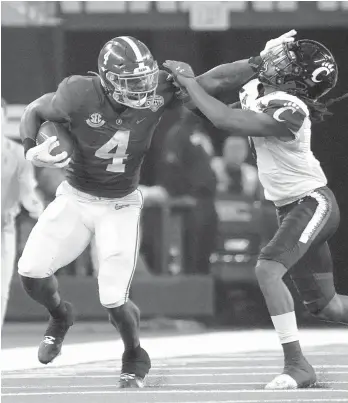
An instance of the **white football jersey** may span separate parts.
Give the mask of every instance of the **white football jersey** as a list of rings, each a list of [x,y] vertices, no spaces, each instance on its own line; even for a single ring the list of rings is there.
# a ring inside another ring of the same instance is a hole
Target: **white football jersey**
[[[276,206],[286,205],[308,194],[315,189],[327,185],[327,180],[318,160],[314,156],[311,150],[311,123],[309,111],[304,102],[295,96],[286,93],[282,91],[277,91],[258,98],[258,90],[259,80],[255,79],[247,83],[240,91],[241,108],[259,113],[267,113],[279,122],[283,122],[294,135],[294,139],[289,141],[273,137],[253,137],[249,139],[251,146],[254,145],[256,154],[259,178],[265,190],[266,199],[273,201]]]

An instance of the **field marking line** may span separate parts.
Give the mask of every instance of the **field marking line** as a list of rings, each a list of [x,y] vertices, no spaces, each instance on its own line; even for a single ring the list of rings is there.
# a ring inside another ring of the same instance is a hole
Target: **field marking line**
[[[100,388],[117,387],[117,384],[107,384],[103,385],[97,384],[92,385],[88,384],[89,385],[42,385],[32,386],[34,385],[26,386],[2,386],[2,389],[60,389],[64,388],[69,389],[88,388],[86,389],[95,388]],[[184,386],[188,387],[197,386],[212,386],[235,385],[265,385],[265,382],[205,382],[203,383],[181,383],[173,384],[161,385],[161,387],[179,387]],[[316,382],[319,384],[348,384],[348,381],[328,381],[326,382]],[[147,387],[153,387],[153,385],[147,385]]]
[[[233,389],[229,390],[214,390],[210,389],[206,390],[185,390],[177,389],[159,390],[153,389],[149,390],[139,389],[134,390],[130,389],[112,391],[114,390],[98,391],[79,391],[49,392],[30,392],[8,393],[3,394],[0,396],[32,396],[55,395],[88,395],[97,394],[101,395],[108,394],[122,394],[126,395],[131,394],[158,394],[160,395],[173,393],[178,394],[213,394],[211,393],[220,394],[227,394],[225,393],[234,394],[241,393],[258,394],[293,393],[297,393],[301,394],[306,393],[312,394],[321,393],[347,393],[347,390],[333,389],[312,389],[280,390],[244,390],[246,389],[237,390]]]
[[[150,374],[146,377],[153,378],[157,378],[162,376],[175,377],[204,377],[211,376],[209,377],[230,376],[249,376],[272,375],[277,375],[279,372],[227,372],[225,373],[209,373],[173,374],[172,373],[168,374],[161,373],[157,374]],[[19,374],[3,375],[1,379],[25,379],[38,378],[42,379],[57,378],[101,378],[114,378],[118,375],[98,375],[100,374],[92,375],[75,375],[74,373],[66,374],[43,374]],[[348,371],[325,371],[325,374],[348,374]]]

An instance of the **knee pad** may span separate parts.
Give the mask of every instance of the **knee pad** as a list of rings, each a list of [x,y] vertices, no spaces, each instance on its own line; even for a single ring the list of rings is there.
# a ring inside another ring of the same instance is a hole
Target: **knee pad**
[[[118,285],[113,283],[109,284],[99,280],[99,297],[101,305],[108,309],[108,308],[112,309],[113,308],[118,308],[122,306],[126,303],[128,299],[128,295],[123,288],[121,289]]]
[[[100,301],[103,306],[107,308],[116,308],[125,304],[128,300],[133,271],[131,270],[122,270],[122,268],[117,266],[117,262],[109,261],[100,266],[98,278],[99,294]]]
[[[38,279],[50,277],[52,274],[53,276],[53,271],[50,267],[46,269],[37,264],[35,259],[27,259],[22,255],[18,262],[18,274],[25,277]]]

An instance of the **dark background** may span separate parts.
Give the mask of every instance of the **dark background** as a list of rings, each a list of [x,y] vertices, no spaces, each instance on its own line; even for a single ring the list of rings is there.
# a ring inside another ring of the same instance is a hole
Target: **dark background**
[[[111,38],[120,35],[132,35],[146,43],[160,64],[166,59],[182,60],[191,64],[197,75],[219,64],[245,58],[258,54],[268,40],[282,34],[285,30],[275,29],[242,29],[219,32],[195,32],[188,30],[175,30],[155,31],[145,30],[79,31],[62,30],[57,27],[2,27],[2,94],[9,103],[26,104],[46,92],[54,91],[63,77],[72,74],[87,74],[87,71],[97,71],[97,56],[103,44]],[[339,104],[335,104],[331,109],[334,115],[326,121],[313,127],[312,149],[314,153],[319,159],[328,178],[329,185],[336,195],[341,211],[341,226],[331,241],[332,251],[335,264],[337,289],[340,293],[348,293],[348,172],[348,101]],[[339,96],[348,91],[348,30],[343,28],[334,29],[299,29],[297,39],[310,38],[323,43],[332,51],[339,67],[339,79],[336,88],[330,93],[328,98]],[[169,112],[157,130],[163,130],[177,117]],[[215,138],[214,142],[218,149],[221,138]]]

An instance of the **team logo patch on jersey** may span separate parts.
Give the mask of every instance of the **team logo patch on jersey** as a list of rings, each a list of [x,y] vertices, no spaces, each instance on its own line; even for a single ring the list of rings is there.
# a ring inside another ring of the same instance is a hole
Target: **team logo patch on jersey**
[[[146,106],[148,106],[149,107],[151,111],[156,112],[160,107],[164,105],[164,100],[163,96],[157,95],[148,97],[147,101],[146,102]]]
[[[86,121],[86,122],[90,127],[95,128],[103,126],[105,124],[105,120],[103,120],[102,115],[99,113],[92,113]]]
[[[298,131],[302,126],[306,117],[306,113],[299,105],[294,102],[286,100],[278,99],[273,99],[269,101],[267,107],[262,111],[271,116],[276,120],[280,122],[284,122],[286,125],[293,133]]]

